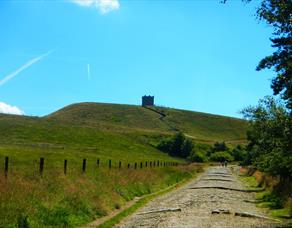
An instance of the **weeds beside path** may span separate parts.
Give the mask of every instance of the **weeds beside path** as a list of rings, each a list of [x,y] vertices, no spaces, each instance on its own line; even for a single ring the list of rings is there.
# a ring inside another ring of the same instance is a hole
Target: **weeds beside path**
[[[182,181],[162,190],[153,193],[140,197],[135,197],[132,201],[128,202],[121,208],[115,211],[114,211],[108,215],[97,220],[84,226],[82,228],[101,227],[99,228],[111,227],[118,223],[119,222],[124,218],[132,214],[141,207],[148,203],[148,202],[154,198],[164,194],[181,187],[191,181],[197,178],[197,176],[195,172],[194,175],[183,180]],[[198,169],[198,173],[202,171],[202,169]]]
[[[158,191],[190,178],[201,168],[197,165],[183,165],[174,167],[136,168],[114,168],[110,169],[101,167],[94,170],[89,170],[85,173],[75,174],[71,173],[67,175],[53,172],[45,172],[43,176],[37,174],[33,175],[25,175],[14,172],[6,180],[4,176],[0,176],[0,227],[75,227],[84,225],[98,218],[102,218],[113,211],[115,211],[128,205],[132,200]]]

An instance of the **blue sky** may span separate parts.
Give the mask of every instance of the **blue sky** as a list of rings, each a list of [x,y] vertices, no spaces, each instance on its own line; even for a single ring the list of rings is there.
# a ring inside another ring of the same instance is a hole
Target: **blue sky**
[[[72,103],[89,101],[96,102],[129,104],[140,105],[142,95],[155,95],[156,104],[171,107],[231,116],[240,117],[239,110],[248,105],[254,105],[263,96],[271,94],[270,81],[273,76],[273,71],[256,72],[255,68],[259,60],[273,51],[269,39],[273,30],[266,25],[257,21],[254,15],[257,1],[247,5],[239,1],[231,0],[225,5],[216,0],[187,1],[179,0],[165,1],[122,0],[28,1],[5,1],[0,1],[0,112],[14,108],[28,115],[43,116]]]

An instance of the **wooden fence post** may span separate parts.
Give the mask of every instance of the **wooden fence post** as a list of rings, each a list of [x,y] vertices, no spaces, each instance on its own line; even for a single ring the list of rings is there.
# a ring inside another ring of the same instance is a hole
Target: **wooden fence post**
[[[164,161],[164,166],[165,168],[166,164]]]
[[[111,165],[111,160],[109,160],[109,169],[111,169],[112,163]]]
[[[151,168],[152,166],[152,162],[151,160],[149,165],[150,165]]]
[[[128,167],[127,165],[128,169],[130,168],[130,164],[128,162]]]
[[[82,169],[83,173],[86,172],[86,159],[83,159]]]
[[[159,167],[159,159],[157,162],[157,167]]]
[[[67,160],[65,158],[64,163],[64,175],[68,174],[67,173]]]
[[[155,160],[153,163],[154,168],[156,164],[155,165]]]
[[[134,168],[137,169],[137,163],[135,161],[135,165]]]
[[[141,163],[140,161],[140,167],[142,170],[143,165],[142,161]]]
[[[148,165],[147,160],[145,163],[145,167],[149,166]]]
[[[9,157],[6,156],[5,159],[5,171],[4,169],[5,174],[5,178],[7,178],[8,174],[9,162]]]
[[[119,168],[121,168],[121,160],[119,163]]]
[[[42,156],[40,159],[40,165],[39,170],[41,177],[43,175],[44,165],[44,159]]]
[[[100,159],[97,159],[97,167],[99,167],[100,163]]]

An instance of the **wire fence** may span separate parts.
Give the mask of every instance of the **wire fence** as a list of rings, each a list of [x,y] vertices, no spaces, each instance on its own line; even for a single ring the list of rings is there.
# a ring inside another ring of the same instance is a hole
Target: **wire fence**
[[[119,161],[115,161],[115,162],[111,159],[106,160],[102,163],[99,157],[94,165],[91,161],[90,165],[95,167],[90,167],[93,168],[106,168],[110,170],[111,169],[132,169],[136,170],[140,169],[144,169],[148,168],[149,169],[153,168],[166,167],[178,166],[179,164],[178,162],[168,161],[155,160],[153,161],[133,162],[131,163]],[[36,173],[37,171],[41,177],[43,175],[46,168],[46,160],[44,157],[40,157],[38,162],[35,159],[33,168]],[[12,169],[14,164],[12,163],[10,158],[7,155],[4,159],[4,172],[5,178],[9,178],[7,177],[12,173],[8,171]],[[88,168],[88,161],[86,158],[82,158],[80,162],[80,170],[82,173],[86,173]],[[64,159],[63,162],[63,175],[67,175],[69,167],[70,167],[70,162],[68,159]],[[74,163],[74,167],[76,167],[76,163]],[[50,169],[52,168],[51,166]]]

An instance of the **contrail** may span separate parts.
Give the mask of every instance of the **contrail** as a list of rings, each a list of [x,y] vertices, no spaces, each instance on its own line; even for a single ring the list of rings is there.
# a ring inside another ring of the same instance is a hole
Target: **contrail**
[[[46,53],[34,58],[30,60],[22,66],[13,72],[6,76],[1,80],[0,81],[0,86],[4,85],[5,83],[13,78],[23,71],[27,68],[36,63],[44,58],[48,56],[56,50],[51,50]]]
[[[88,80],[92,79],[91,78],[90,70],[90,66],[91,65],[87,64],[87,70]]]

